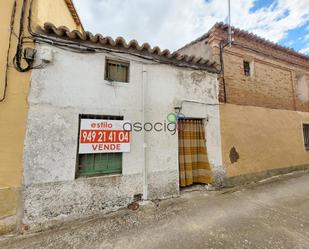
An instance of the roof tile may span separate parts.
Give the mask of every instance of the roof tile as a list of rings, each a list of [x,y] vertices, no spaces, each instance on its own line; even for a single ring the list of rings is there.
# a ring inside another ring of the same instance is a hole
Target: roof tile
[[[270,41],[270,40],[261,37],[251,32],[239,29],[240,28],[231,27],[233,34],[239,37],[243,37],[265,45],[266,46],[276,49],[291,55],[307,60],[309,60],[309,56],[303,54],[298,52],[291,48],[286,47]],[[219,22],[214,25],[208,32],[195,40],[187,44],[183,47],[178,50],[179,51],[185,48],[198,42],[208,38],[212,33],[218,29],[224,30],[228,30],[228,25],[222,22]]]
[[[118,49],[130,51],[134,51],[142,55],[146,55],[150,56],[155,57],[163,62],[167,62],[175,64],[181,66],[187,66],[191,67],[206,70],[215,73],[219,73],[218,65],[215,62],[203,59],[200,57],[189,56],[176,52],[171,53],[168,49],[162,50],[157,46],[152,48],[149,43],[143,43],[141,46],[136,40],[132,40],[127,43],[123,37],[117,37],[115,40],[110,37],[105,37],[100,34],[93,35],[90,31],[81,32],[76,30],[70,31],[67,27],[63,26],[57,27],[50,23],[45,23],[42,32],[59,37],[63,39],[75,40],[77,42],[90,42],[105,47],[111,47],[114,49]]]

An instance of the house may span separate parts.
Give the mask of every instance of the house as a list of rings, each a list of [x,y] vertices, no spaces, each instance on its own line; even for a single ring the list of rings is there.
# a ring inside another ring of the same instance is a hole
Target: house
[[[30,33],[34,34],[37,26],[49,21],[65,25],[72,29],[83,30],[82,25],[75,10],[71,0],[6,0],[0,2],[0,30],[1,34],[0,41],[0,146],[0,234],[16,229],[20,206],[22,202],[21,198],[23,149],[26,127],[28,107],[27,98],[29,89],[31,74],[31,67],[23,58],[26,51],[30,63],[31,61],[31,48],[33,48],[33,39],[26,39],[25,37],[31,37]],[[31,18],[31,23],[29,26],[28,19],[29,15]]]
[[[236,28],[232,28],[233,41],[230,48],[228,41],[228,26],[222,23],[217,23],[209,32],[177,51],[181,53],[201,56],[206,59],[214,60],[221,65],[220,86],[220,115],[222,150],[222,159],[226,174],[226,184],[231,185],[242,182],[248,182],[277,174],[308,168],[309,162],[309,57],[264,39],[253,34]]]
[[[28,102],[29,106],[24,153],[24,204],[23,223],[33,229],[40,229],[46,225],[108,212],[124,207],[136,200],[152,200],[172,197],[179,195],[180,187],[190,185],[194,182],[220,184],[222,172],[219,106],[218,69],[216,63],[193,56],[185,56],[145,44],[140,45],[134,40],[127,43],[121,37],[114,39],[85,32],[71,31],[65,27],[57,27],[47,22],[41,32],[42,42],[36,44],[37,57],[36,63],[43,66],[38,70],[33,71]]]

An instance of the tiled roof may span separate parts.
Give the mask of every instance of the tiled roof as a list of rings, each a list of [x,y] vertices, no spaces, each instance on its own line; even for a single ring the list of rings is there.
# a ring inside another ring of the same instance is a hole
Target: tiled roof
[[[73,18],[76,24],[81,26],[83,29],[83,26],[80,19],[75,7],[73,1],[71,0],[64,0],[67,6],[70,11]]]
[[[307,56],[294,50],[294,49],[286,47],[270,41],[254,34],[250,32],[233,27],[231,27],[233,34],[233,36],[244,37],[274,49],[279,50],[288,54],[290,54],[306,60],[309,60],[309,56]],[[207,39],[212,33],[218,29],[220,29],[224,31],[227,31],[228,27],[228,25],[221,22],[219,23],[217,23],[205,34],[193,41],[183,47],[178,50],[180,50],[196,43],[203,40]]]
[[[219,68],[216,62],[209,61],[199,57],[184,55],[177,52],[172,53],[166,49],[162,51],[158,46],[152,48],[147,42],[141,45],[135,40],[132,40],[127,43],[123,37],[119,37],[114,40],[110,37],[104,37],[103,35],[99,34],[94,35],[90,32],[86,31],[84,32],[80,32],[76,30],[70,31],[66,26],[57,27],[50,23],[45,23],[43,32],[51,36],[55,36],[62,39],[66,39],[73,40],[80,43],[89,43],[100,46],[114,49],[122,51],[133,52],[142,56],[149,56],[166,63],[174,64],[180,66],[188,66],[188,67],[206,70],[215,73],[219,73]]]

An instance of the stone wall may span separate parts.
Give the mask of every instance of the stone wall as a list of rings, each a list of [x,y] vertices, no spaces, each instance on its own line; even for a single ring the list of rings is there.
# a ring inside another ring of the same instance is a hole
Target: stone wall
[[[224,62],[224,74],[226,93],[226,98],[228,103],[236,104],[266,107],[276,109],[281,109],[303,111],[309,111],[309,60],[294,55],[292,56],[283,51],[269,47],[254,40],[250,40],[246,38],[235,36],[235,44],[232,48],[226,47],[223,54]],[[252,76],[244,76],[243,60],[251,61]],[[216,44],[215,38],[211,44]],[[298,79],[303,75],[303,80]]]

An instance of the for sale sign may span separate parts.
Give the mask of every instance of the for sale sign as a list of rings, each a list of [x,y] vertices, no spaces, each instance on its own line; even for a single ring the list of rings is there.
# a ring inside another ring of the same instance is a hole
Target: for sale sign
[[[110,120],[86,119],[81,119],[80,128],[79,154],[100,153],[121,152],[130,152],[130,131],[124,130],[124,125],[128,123],[128,121]]]

